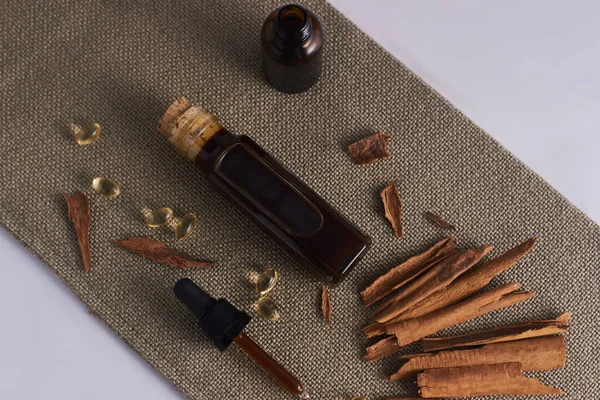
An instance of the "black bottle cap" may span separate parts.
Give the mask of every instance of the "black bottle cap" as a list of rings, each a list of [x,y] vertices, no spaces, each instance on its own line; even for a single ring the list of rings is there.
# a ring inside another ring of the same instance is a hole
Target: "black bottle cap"
[[[220,350],[225,350],[242,331],[251,319],[250,315],[237,309],[225,299],[215,299],[209,295],[199,287],[190,279],[185,278],[180,280],[175,285],[174,292],[177,298],[183,303],[196,315],[199,320],[199,324],[202,329],[213,341]]]

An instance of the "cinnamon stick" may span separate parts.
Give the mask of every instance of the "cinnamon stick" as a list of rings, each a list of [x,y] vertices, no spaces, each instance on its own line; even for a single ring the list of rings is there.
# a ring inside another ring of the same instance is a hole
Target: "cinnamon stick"
[[[373,345],[369,346],[366,350],[366,352],[363,358],[366,362],[376,361],[383,358],[395,353],[400,350],[400,345],[399,347],[398,342],[394,336],[391,336],[386,338],[379,341]]]
[[[386,347],[387,353],[378,352],[378,357],[371,360],[376,360],[389,355],[407,345],[446,328],[462,323],[491,311],[509,306],[533,297],[536,293],[523,291],[514,292],[521,286],[517,283],[509,283],[488,291],[449,307],[423,316],[399,322],[385,326],[387,334],[394,334],[398,344],[397,348]],[[368,347],[367,354],[371,353]],[[378,343],[370,347],[378,346]]]
[[[380,193],[384,207],[386,217],[390,222],[397,237],[402,237],[404,236],[402,221],[402,204],[397,187],[396,187],[395,183],[389,183]]]
[[[376,322],[371,322],[371,323],[362,328],[362,330],[364,334],[366,339],[373,337],[386,334],[385,333],[385,324],[380,323]],[[390,323],[394,323],[398,320],[395,318],[388,322]]]
[[[425,338],[421,340],[422,350],[427,352],[460,347],[470,347],[493,343],[511,341],[529,338],[559,334],[564,332],[568,329],[569,313],[565,313],[553,320],[543,320],[526,322],[514,325],[504,326],[488,330],[472,332],[464,335],[448,337],[434,338]]]
[[[215,266],[214,262],[197,260],[186,253],[167,247],[165,243],[156,241],[150,238],[144,238],[135,237],[124,240],[119,240],[115,241],[116,245],[129,251],[159,262],[166,263],[172,266],[183,269],[194,267],[210,268]]]
[[[91,253],[89,241],[89,234],[91,222],[90,206],[88,197],[83,192],[77,192],[72,195],[63,195],[67,203],[69,218],[73,224],[79,245],[85,272],[89,272],[91,261]]]
[[[327,325],[330,325],[331,319],[331,302],[329,294],[327,287],[323,287],[322,294],[322,311],[323,317]]]
[[[387,379],[393,381],[397,380],[412,379],[419,373],[427,369],[466,366],[476,366],[492,364],[518,362],[522,364],[524,370],[548,370],[564,368],[566,361],[566,346],[563,336],[548,336],[515,341],[489,344],[478,348],[443,351],[435,354],[421,355],[411,358],[401,366],[397,372]]]
[[[537,239],[535,236],[518,245],[505,253],[474,268],[462,275],[450,285],[426,298],[388,322],[393,323],[422,316],[449,306],[454,304],[474,294],[486,286],[493,278],[509,269],[518,261],[530,252],[534,246]],[[372,336],[383,333],[380,326],[375,326],[370,329]]]
[[[391,137],[383,132],[378,132],[370,136],[362,139],[348,146],[349,153],[356,165],[364,165],[373,163],[379,160],[391,157],[392,155],[388,152],[387,145]]]
[[[562,390],[541,384],[538,379],[524,377],[520,363],[506,363],[489,365],[434,369],[425,371],[418,375],[417,381],[420,395],[424,398],[435,398],[446,397],[459,398],[492,395],[523,395],[546,394],[562,394]]]
[[[398,315],[405,311],[430,295],[446,287],[450,284],[460,275],[466,271],[478,262],[493,249],[488,245],[475,249],[469,249],[458,252],[444,259],[423,275],[411,283],[403,290],[399,292],[384,302],[374,313],[373,320],[379,323],[386,323]]]
[[[457,240],[453,237],[449,237],[439,241],[429,249],[422,253],[412,257],[393,268],[385,274],[378,278],[370,285],[360,293],[364,305],[368,307],[387,295],[411,281],[430,268],[436,263],[449,255],[455,250]]]
[[[441,217],[435,214],[430,212],[426,212],[425,215],[426,217],[437,225],[441,228],[445,230],[452,230],[450,231],[456,230],[454,226],[447,222]]]

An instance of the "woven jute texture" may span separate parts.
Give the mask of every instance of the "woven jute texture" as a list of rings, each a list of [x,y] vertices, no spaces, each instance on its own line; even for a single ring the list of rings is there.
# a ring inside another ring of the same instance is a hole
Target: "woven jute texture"
[[[209,292],[249,311],[256,297],[245,276],[251,271],[275,266],[283,277],[271,296],[282,309],[278,323],[255,318],[246,331],[300,378],[315,399],[333,399],[338,395],[366,395],[370,400],[390,395],[416,395],[415,383],[387,383],[383,379],[401,364],[396,357],[368,365],[361,360],[365,345],[359,329],[370,317],[359,301],[358,292],[383,272],[442,237],[444,233],[423,218],[423,211],[438,211],[458,227],[457,236],[463,246],[494,244],[492,257],[535,234],[541,236],[534,252],[493,284],[516,280],[539,295],[530,301],[480,318],[444,333],[460,332],[523,320],[554,317],[566,310],[575,313],[567,338],[568,362],[567,369],[530,374],[564,389],[570,399],[591,399],[600,393],[599,360],[600,231],[595,224],[388,53],[383,50],[331,6],[320,0],[304,2],[321,18],[326,31],[325,68],[321,83],[304,94],[282,95],[266,84],[261,75],[259,33],[264,16],[282,3],[216,0],[127,2],[126,1],[4,1],[0,15],[0,149],[0,223],[46,263],[99,318],[190,399],[291,399],[236,347],[221,353],[198,331],[195,319],[174,297],[171,289],[178,278],[190,277]],[[196,167],[178,155],[155,129],[158,118],[175,97],[183,95],[214,113],[231,131],[248,134],[373,238],[373,246],[353,272],[332,293],[332,327],[325,326],[320,315],[320,283],[210,187]],[[114,247],[113,240],[148,235],[199,257],[219,262],[213,270],[179,270],[147,260]],[[62,194],[81,190],[90,194],[93,221],[91,234],[92,268],[88,275],[82,271],[81,258]],[[201,228],[189,240],[177,243],[167,230],[149,230],[139,214],[142,207],[171,206],[177,213],[196,212]],[[390,134],[392,158],[364,167],[354,166],[345,151],[347,144],[380,129]],[[405,239],[396,238],[384,217],[378,191],[391,180],[397,182],[404,202]],[[97,143],[84,147],[77,146],[67,128],[70,122],[102,122],[105,131]],[[114,201],[90,193],[93,176],[108,176],[122,183],[122,195]]]

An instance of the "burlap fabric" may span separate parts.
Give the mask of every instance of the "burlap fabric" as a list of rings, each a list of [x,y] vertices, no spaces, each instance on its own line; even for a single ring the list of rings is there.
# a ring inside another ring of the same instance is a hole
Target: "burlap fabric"
[[[319,0],[304,2],[321,18],[326,30],[325,69],[321,82],[305,94],[282,95],[264,82],[260,69],[259,32],[263,19],[280,1],[162,1],[140,2],[52,1],[4,1],[0,14],[0,125],[3,131],[0,137],[0,222],[50,267],[97,316],[190,399],[291,399],[241,352],[233,348],[222,354],[201,335],[191,314],[172,296],[172,284],[181,277],[190,277],[216,296],[222,296],[248,310],[255,296],[244,276],[252,269],[278,267],[283,277],[271,297],[281,306],[282,319],[276,323],[255,318],[247,332],[301,378],[315,399],[333,399],[338,394],[367,395],[372,400],[388,395],[416,394],[413,383],[387,383],[382,380],[400,364],[395,357],[368,366],[360,358],[366,345],[358,329],[369,319],[359,300],[358,291],[388,268],[439,239],[443,234],[422,216],[425,210],[438,210],[457,226],[462,245],[493,243],[496,254],[535,234],[541,237],[533,253],[494,283],[516,280],[539,294],[534,299],[456,328],[455,332],[533,318],[553,317],[566,310],[574,313],[568,341],[568,368],[535,375],[564,389],[571,400],[598,397],[600,344],[599,329],[600,230],[593,222],[328,4]],[[325,327],[320,314],[320,283],[211,189],[195,166],[176,154],[154,128],[170,101],[181,94],[214,113],[234,132],[249,134],[372,237],[374,246],[346,280],[332,292],[333,327]],[[216,269],[182,271],[143,259],[115,247],[112,241],[133,236],[151,236],[195,255],[218,261]],[[93,263],[90,274],[83,273],[79,252],[62,195],[81,189],[91,194]],[[198,216],[201,229],[188,240],[177,243],[167,231],[146,229],[139,212],[143,206],[172,206],[179,214],[193,210]],[[354,166],[345,151],[345,145],[377,129],[391,133],[393,158],[365,167]],[[377,190],[392,180],[398,183],[404,202],[405,239],[395,238],[383,213]],[[67,128],[69,121],[101,121],[105,130],[100,141],[88,147],[77,147]],[[95,175],[109,176],[122,183],[122,196],[113,201],[90,193],[90,182]]]

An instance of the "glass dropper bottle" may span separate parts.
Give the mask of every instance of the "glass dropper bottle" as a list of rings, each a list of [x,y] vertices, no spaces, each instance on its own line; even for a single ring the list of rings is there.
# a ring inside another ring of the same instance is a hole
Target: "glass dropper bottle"
[[[200,327],[212,340],[222,352],[233,342],[246,353],[287,391],[295,395],[300,399],[309,399],[310,397],[298,379],[289,372],[267,353],[247,335],[242,331],[251,319],[250,315],[237,309],[225,299],[215,299],[209,295],[191,280],[186,278],[178,281],[173,289],[177,298],[193,312],[199,320]]]

